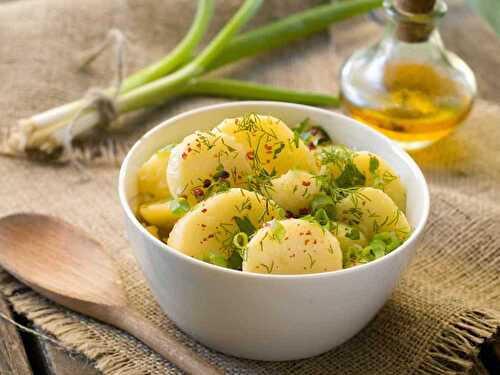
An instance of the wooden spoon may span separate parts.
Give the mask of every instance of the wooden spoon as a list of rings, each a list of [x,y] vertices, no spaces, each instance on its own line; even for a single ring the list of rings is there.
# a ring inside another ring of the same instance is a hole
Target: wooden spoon
[[[128,304],[120,278],[111,260],[103,250],[101,245],[81,230],[57,218],[35,214],[16,214],[0,219],[0,265],[18,279],[45,297],[59,304],[128,332],[186,372],[192,374],[221,374],[221,371],[215,368],[152,324]]]

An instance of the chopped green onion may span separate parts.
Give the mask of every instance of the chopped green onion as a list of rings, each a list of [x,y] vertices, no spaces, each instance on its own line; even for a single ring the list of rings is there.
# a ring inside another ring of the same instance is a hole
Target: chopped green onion
[[[214,252],[209,252],[206,256],[204,260],[208,263],[226,268],[228,267],[228,263],[226,258]]]
[[[385,255],[386,253],[386,245],[383,241],[375,239],[370,242],[370,243],[371,244],[366,247],[364,253],[369,252],[370,256],[369,256],[371,259],[371,254],[374,258],[369,260],[372,260],[377,259]]]
[[[270,232],[269,232],[272,239],[275,240],[280,241],[284,238],[286,234],[286,230],[284,226],[283,226],[279,220],[273,219],[271,222]]]
[[[185,214],[186,213],[190,210],[190,206],[186,199],[182,198],[178,198],[176,199],[171,199],[169,202],[169,207],[172,212],[176,215],[180,216]]]
[[[359,240],[360,238],[360,234],[359,230],[355,228],[351,228],[351,229],[347,234],[346,232],[346,237],[352,240]]]
[[[245,249],[248,244],[248,235],[244,232],[238,232],[233,238],[233,244],[237,249],[242,250],[240,249]]]
[[[398,247],[404,242],[405,238],[400,238],[395,232],[391,231],[392,232],[383,232],[376,234],[373,238],[373,240],[380,241],[382,241],[385,245],[387,250],[386,253],[390,252]]]

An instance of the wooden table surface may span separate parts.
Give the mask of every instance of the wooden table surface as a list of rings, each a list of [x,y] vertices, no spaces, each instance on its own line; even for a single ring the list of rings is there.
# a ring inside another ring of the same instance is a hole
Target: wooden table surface
[[[443,39],[447,48],[453,51],[466,60],[476,74],[478,82],[480,98],[494,102],[500,103],[500,82],[496,75],[500,70],[500,40],[488,24],[466,6],[459,0],[448,0],[450,11],[443,21],[440,28]],[[15,374],[23,375],[27,374],[74,375],[95,375],[100,373],[85,358],[68,354],[56,348],[51,344],[41,341],[30,334],[21,333],[12,325],[0,320],[0,375]],[[496,343],[490,343],[483,348],[481,358],[486,367],[493,373],[493,366],[500,369],[500,337]],[[0,297],[0,312],[14,317],[18,322],[26,324],[24,318],[13,314],[6,302]]]

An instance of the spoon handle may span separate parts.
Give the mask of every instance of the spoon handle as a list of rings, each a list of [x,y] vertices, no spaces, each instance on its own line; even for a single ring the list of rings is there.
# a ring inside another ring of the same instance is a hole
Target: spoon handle
[[[172,337],[152,324],[139,313],[135,310],[131,308],[121,308],[114,311],[112,324],[134,336],[156,352],[189,374],[196,375],[220,375],[224,372],[210,364],[192,351],[188,349]]]

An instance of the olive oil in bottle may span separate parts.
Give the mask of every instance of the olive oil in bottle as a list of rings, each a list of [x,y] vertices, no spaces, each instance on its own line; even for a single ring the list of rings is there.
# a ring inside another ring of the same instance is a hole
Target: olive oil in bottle
[[[438,32],[435,28],[436,20],[445,14],[446,6],[443,2],[432,0],[395,0],[384,5],[391,21],[382,40],[374,46],[354,53],[344,65],[341,72],[341,99],[344,110],[352,117],[380,131],[409,150],[423,148],[448,135],[465,119],[471,108],[476,91],[476,85],[473,73],[462,60],[444,48]]]

